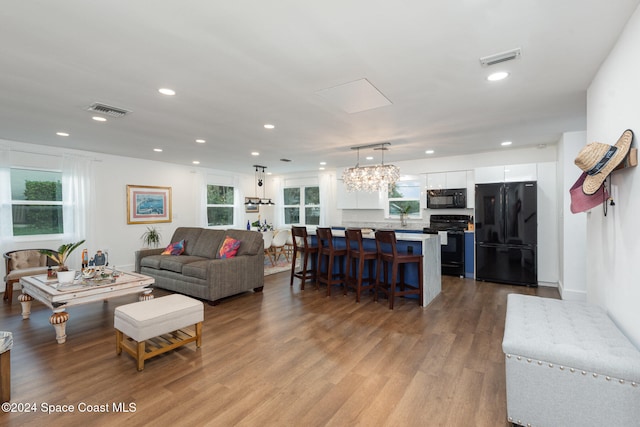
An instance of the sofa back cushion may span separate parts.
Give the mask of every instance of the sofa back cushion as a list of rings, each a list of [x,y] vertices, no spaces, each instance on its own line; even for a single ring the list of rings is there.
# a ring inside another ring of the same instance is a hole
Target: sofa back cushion
[[[253,231],[237,229],[228,229],[225,234],[237,240],[241,241],[241,243],[236,256],[263,254],[264,248],[263,238],[261,233],[257,231]]]
[[[225,230],[203,229],[197,240],[191,247],[191,251],[190,254],[211,259],[218,258],[217,253],[225,237]]]
[[[38,250],[20,250],[14,252],[10,254],[10,262],[9,269],[12,270],[24,269],[43,266],[47,266],[47,259],[46,255],[41,254]]]
[[[199,237],[203,231],[203,228],[195,227],[178,227],[175,231],[171,240],[171,242],[178,242],[184,239],[184,255],[193,255],[193,249]]]

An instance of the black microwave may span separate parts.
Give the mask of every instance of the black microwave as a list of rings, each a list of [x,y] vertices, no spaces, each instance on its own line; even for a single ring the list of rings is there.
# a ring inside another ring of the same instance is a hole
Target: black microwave
[[[447,189],[427,190],[427,208],[432,209],[462,208],[466,208],[466,188],[460,189]]]

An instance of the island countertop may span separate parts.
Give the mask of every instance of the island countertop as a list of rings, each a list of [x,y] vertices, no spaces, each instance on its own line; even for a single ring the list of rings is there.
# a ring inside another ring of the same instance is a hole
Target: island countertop
[[[396,232],[396,241],[412,241],[421,242],[430,239],[439,239],[437,234],[408,233],[407,233]],[[335,237],[345,237],[345,231],[333,229],[331,234]],[[375,232],[368,233],[363,233],[362,235],[363,239],[375,239]]]
[[[440,239],[437,234],[407,233],[396,232],[396,238],[399,250],[405,250],[411,245],[415,253],[423,253],[423,307],[427,306],[441,291],[442,286],[441,281],[441,252]],[[366,249],[371,250],[375,250],[375,232],[363,233],[363,243]],[[409,264],[407,266],[407,277],[417,276],[417,266]],[[344,240],[345,230],[333,229],[332,232],[333,237],[340,240]],[[315,231],[310,231],[309,234],[315,235]]]

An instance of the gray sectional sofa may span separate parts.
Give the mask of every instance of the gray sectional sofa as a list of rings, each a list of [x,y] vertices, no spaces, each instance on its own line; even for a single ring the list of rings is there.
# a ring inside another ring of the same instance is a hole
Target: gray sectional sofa
[[[251,290],[258,292],[262,291],[264,283],[264,243],[262,234],[256,231],[238,230],[216,230],[193,227],[179,227],[174,232],[171,242],[185,241],[185,249],[183,254],[175,256],[171,255],[160,255],[165,248],[153,249],[145,249],[135,252],[135,271],[152,277],[156,280],[154,286],[209,301],[212,305],[223,298]],[[226,236],[241,240],[236,257],[220,260],[217,254]]]

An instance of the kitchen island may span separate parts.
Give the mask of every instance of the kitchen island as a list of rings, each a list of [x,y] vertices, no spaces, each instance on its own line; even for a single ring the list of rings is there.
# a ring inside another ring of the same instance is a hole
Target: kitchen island
[[[406,252],[410,247],[414,254],[423,254],[423,306],[426,307],[441,291],[441,254],[440,239],[438,235],[428,234],[396,232],[397,247],[399,251]],[[406,276],[407,282],[418,284],[417,278],[418,270],[414,263],[406,266]],[[363,233],[363,243],[366,250],[376,250],[375,235],[372,231],[371,233]],[[333,229],[332,232],[337,247],[345,247],[344,230]]]

